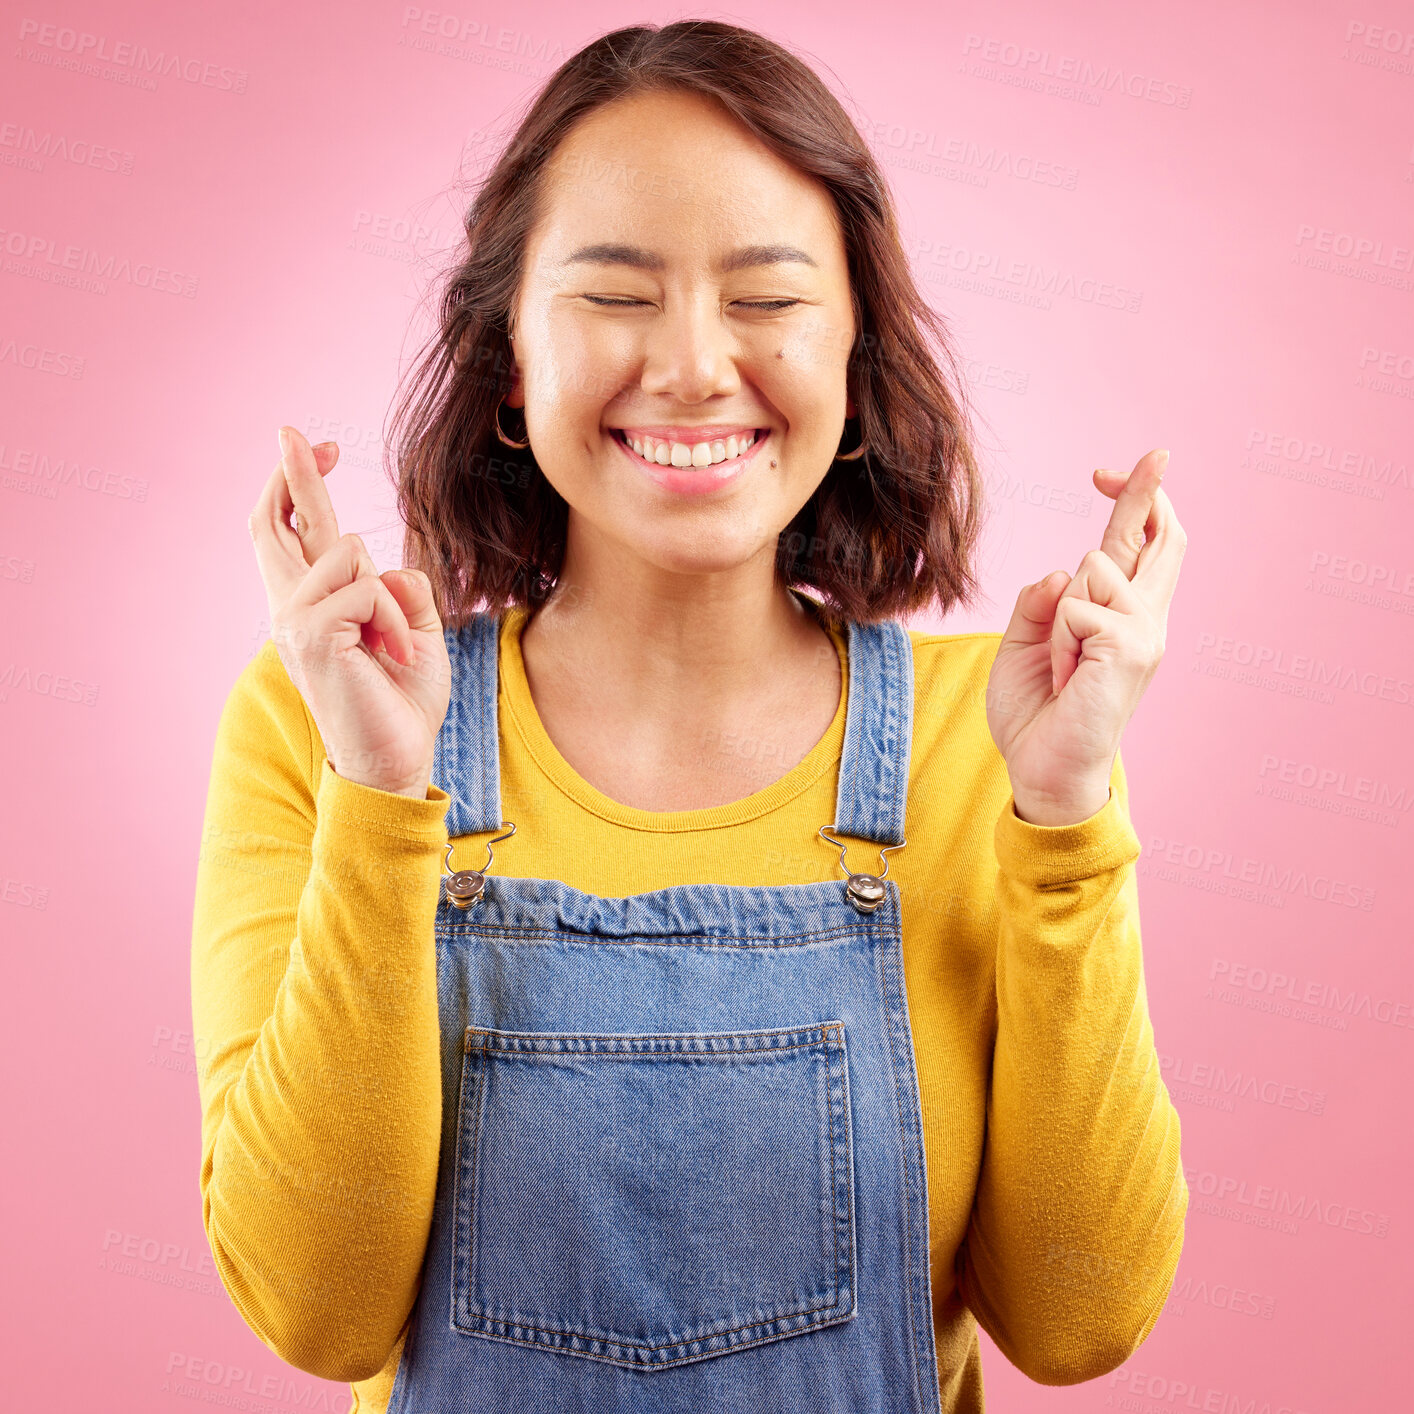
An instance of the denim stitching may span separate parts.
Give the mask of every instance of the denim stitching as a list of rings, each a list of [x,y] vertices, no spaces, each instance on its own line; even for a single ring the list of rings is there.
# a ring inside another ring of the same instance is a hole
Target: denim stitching
[[[479,1187],[479,1142],[485,1104],[485,1097],[489,1087],[486,1065],[479,1065],[476,1097],[474,1143],[472,1157],[472,1191],[474,1203]],[[465,1289],[469,1292],[473,1287],[476,1271],[475,1259],[476,1255],[475,1241],[476,1227],[474,1206],[470,1215],[468,1261],[468,1283]]]
[[[582,941],[612,945],[643,939],[646,945],[687,946],[705,945],[742,948],[763,945],[769,947],[803,946],[818,941],[856,936],[888,936],[888,924],[853,923],[818,931],[776,935],[740,934],[719,937],[705,934],[675,933],[625,933],[606,938],[601,935],[562,928],[504,927],[482,923],[458,923],[450,920],[439,929],[443,936],[476,936],[507,939],[536,939]]]
[[[460,1223],[460,1200],[462,1184],[461,1157],[461,1139],[464,1128],[464,1112],[466,1067],[464,1063],[457,1126],[456,1157],[457,1165],[452,1197],[453,1201],[452,1237],[455,1255],[465,1264],[467,1280],[463,1283],[453,1283],[452,1304],[452,1324],[457,1326],[459,1317],[458,1300],[471,1288],[474,1271],[474,1205],[479,1171],[478,1158],[484,1075],[484,1065],[477,1065],[476,1086],[473,1101],[474,1120],[471,1151],[468,1201],[473,1205],[467,1219],[466,1250],[462,1256],[462,1237]]]
[[[461,1081],[459,1088],[457,1129],[454,1154],[455,1178],[452,1189],[452,1234],[454,1265],[464,1260],[462,1256],[462,1233],[460,1217],[460,1204],[462,1184],[461,1140],[464,1129],[467,1063],[464,1051]],[[455,1327],[458,1317],[458,1301],[464,1286],[453,1280],[451,1294],[451,1322]]]
[[[910,1339],[914,1356],[912,1368],[920,1408],[926,1409],[930,1407],[923,1399],[920,1374],[917,1330],[914,1314],[914,1296],[912,1271],[913,1235],[911,1215],[913,1185],[908,1127],[903,1111],[903,1098],[900,1092],[897,1054],[894,1037],[894,1017],[890,1007],[887,1029],[892,1060],[893,1083],[899,1122],[906,1182],[902,1207],[905,1226],[905,1270],[908,1277],[906,1307],[908,1315]],[[885,952],[881,949],[878,953],[882,984],[887,998],[889,994],[888,973],[893,970],[885,965]],[[896,883],[890,894],[890,914],[900,918],[899,938],[901,944],[901,916],[895,906],[894,899],[897,889]],[[901,945],[895,963],[902,983]]]
[[[841,1322],[817,1321],[796,1331],[788,1331],[740,1341],[722,1351],[684,1356],[652,1363],[632,1362],[588,1351],[576,1350],[548,1342],[527,1340],[514,1336],[457,1327],[462,1333],[474,1337],[498,1340],[539,1350],[551,1349],[564,1354],[597,1360],[624,1368],[639,1370],[656,1370],[665,1369],[743,1350]],[[540,1329],[529,1325],[528,1329]]]
[[[471,1035],[502,1038],[495,1041],[477,1041],[474,1048],[508,1054],[594,1054],[616,1059],[621,1054],[631,1058],[645,1054],[721,1055],[762,1054],[830,1043],[830,1037],[842,1024],[821,1023],[811,1027],[797,1027],[750,1032],[672,1033],[609,1033],[602,1035],[579,1032],[562,1033],[548,1032],[521,1033],[497,1028],[470,1026],[466,1027],[466,1049],[472,1049]],[[609,1050],[597,1044],[606,1041],[746,1041],[756,1037],[780,1037],[799,1035],[814,1039],[751,1047],[721,1045],[709,1050],[687,1051],[678,1050],[641,1052]],[[541,1047],[533,1043],[543,1040],[573,1040],[588,1043],[585,1049],[573,1051]]]
[[[581,1326],[545,1327],[526,1319],[505,1320],[487,1315],[472,1298],[474,1264],[470,1249],[463,1258],[465,1278],[460,1293],[468,1310],[464,1318],[456,1308],[455,1292],[453,1326],[465,1334],[480,1334],[536,1348],[553,1348],[572,1355],[581,1355],[635,1368],[644,1368],[641,1362],[617,1361],[608,1356],[573,1350],[547,1341],[525,1341],[493,1331],[472,1329],[470,1323],[504,1327],[518,1326],[550,1336],[575,1335],[611,1349],[648,1352],[698,1344],[730,1337],[733,1333],[781,1323],[799,1321],[816,1313],[836,1311],[840,1308],[838,1233],[840,1214],[838,1196],[836,1141],[834,1135],[832,1095],[828,1102],[831,1142],[832,1185],[831,1194],[831,1223],[836,1249],[835,1267],[832,1274],[833,1294],[828,1304],[818,1303],[704,1335],[685,1337],[652,1345],[626,1341],[608,1335],[591,1333]],[[772,1340],[806,1332],[834,1322],[824,1319],[810,1319],[792,1330],[778,1331],[760,1339],[734,1342],[721,1349],[656,1363],[649,1368],[661,1368],[730,1353]],[[845,1045],[843,1022],[821,1025],[822,1040],[757,1049],[745,1054],[768,1055],[806,1047],[826,1046],[827,1077],[830,1060],[830,1046],[841,1052]],[[479,1131],[482,1122],[485,1062],[477,1066],[477,1093],[468,1200],[475,1205],[479,1151]],[[465,1048],[467,1053],[474,1049],[485,1055],[490,1053],[525,1054],[519,1050],[503,1051],[483,1043],[472,1044],[472,1034],[488,1035],[488,1028],[467,1027]],[[453,1195],[454,1211],[453,1227],[454,1243],[458,1240],[458,1225],[455,1213],[459,1202],[461,1186],[459,1182]],[[469,1221],[468,1243],[474,1241],[475,1221]],[[613,1059],[633,1058],[632,1054],[621,1055],[599,1052]],[[462,1126],[459,1111],[458,1134],[458,1154]],[[851,1266],[851,1287],[857,1269]],[[772,1032],[746,1033],[767,1036]],[[733,1050],[719,1054],[742,1054]],[[622,1039],[590,1037],[585,1039]]]

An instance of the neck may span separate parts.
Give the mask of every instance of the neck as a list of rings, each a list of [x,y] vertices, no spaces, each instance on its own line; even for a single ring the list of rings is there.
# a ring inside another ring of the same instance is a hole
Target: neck
[[[586,710],[613,721],[661,722],[665,728],[720,726],[781,683],[814,673],[837,673],[838,661],[832,641],[806,600],[775,581],[769,557],[715,574],[677,574],[646,566],[574,564],[568,555],[554,594],[530,613],[521,633],[522,650],[531,684],[572,683]]]

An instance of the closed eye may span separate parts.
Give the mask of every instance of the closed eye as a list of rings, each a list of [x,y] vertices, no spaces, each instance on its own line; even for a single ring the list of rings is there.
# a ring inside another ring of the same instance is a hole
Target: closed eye
[[[768,311],[781,310],[801,303],[799,299],[783,299],[771,301],[739,301],[735,302],[743,307]],[[586,295],[582,297],[599,306],[612,307],[629,307],[645,304],[649,302],[623,298],[614,298]]]

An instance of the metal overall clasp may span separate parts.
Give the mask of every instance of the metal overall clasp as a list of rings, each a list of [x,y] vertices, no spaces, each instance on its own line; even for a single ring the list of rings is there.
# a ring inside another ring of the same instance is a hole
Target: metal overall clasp
[[[502,822],[503,826],[509,825],[509,829],[486,843],[489,858],[482,870],[461,870],[453,872],[443,872],[447,899],[455,907],[464,911],[474,906],[484,895],[486,883],[486,874],[493,860],[491,845],[508,838],[515,833],[516,825],[511,822]],[[449,842],[443,864],[449,867],[453,845]]]
[[[847,846],[828,833],[829,826],[821,826],[819,832],[820,836],[840,847],[840,863],[847,875],[846,894],[849,901],[859,912],[867,914],[876,910],[883,901],[886,893],[883,881],[887,874],[888,862],[885,857],[888,852],[904,847],[905,841],[896,846],[881,847],[879,852],[884,864],[881,874],[857,873],[850,871],[845,861]]]

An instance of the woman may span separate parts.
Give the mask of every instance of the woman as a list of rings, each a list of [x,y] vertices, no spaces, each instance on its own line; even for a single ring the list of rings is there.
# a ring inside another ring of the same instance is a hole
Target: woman
[[[905,631],[896,615],[969,600],[979,512],[972,449],[940,326],[913,288],[879,170],[841,108],[810,69],[769,40],[726,24],[692,21],[607,34],[553,76],[477,197],[431,349],[399,406],[398,473],[411,565],[379,576],[357,536],[340,534],[325,483],[338,449],[281,429],[282,456],[250,521],[273,631],[231,692],[216,745],[193,929],[194,1033],[207,1039],[201,1183],[205,1226],[223,1282],[248,1325],[289,1364],[354,1385],[357,1410],[970,1411],[983,1408],[977,1323],[1036,1381],[1070,1383],[1111,1371],[1148,1335],[1174,1278],[1187,1204],[1176,1117],[1158,1072],[1144,989],[1121,733],[1158,664],[1185,537],[1159,484],[1166,452],[1095,482],[1115,503],[1099,548],[1022,591],[1004,635]]]

